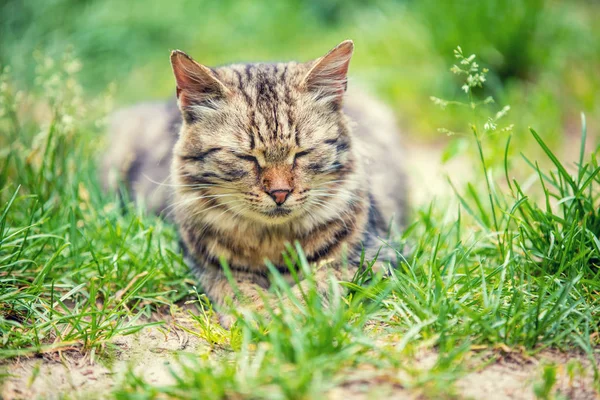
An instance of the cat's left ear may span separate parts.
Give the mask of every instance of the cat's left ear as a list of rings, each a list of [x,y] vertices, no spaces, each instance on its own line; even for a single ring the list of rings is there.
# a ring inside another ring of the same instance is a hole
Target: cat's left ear
[[[187,106],[206,104],[210,102],[224,97],[229,93],[229,89],[218,79],[210,68],[198,63],[185,53],[179,50],[173,50],[170,58],[177,85],[177,96],[180,107],[184,110]]]
[[[347,74],[354,47],[353,41],[347,40],[338,45],[324,56],[314,61],[309,71],[304,79],[304,84],[307,89],[316,93],[323,98],[329,98],[339,104],[347,87]]]

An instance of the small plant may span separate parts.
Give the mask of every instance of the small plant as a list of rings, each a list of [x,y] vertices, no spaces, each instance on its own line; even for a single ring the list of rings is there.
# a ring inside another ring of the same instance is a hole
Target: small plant
[[[538,399],[549,400],[554,398],[553,393],[553,389],[556,383],[557,379],[557,369],[556,365],[551,364],[543,366],[543,371],[541,381],[534,383],[534,394]]]
[[[501,120],[505,118],[510,110],[510,106],[505,106],[494,114],[481,107],[495,104],[494,98],[489,96],[482,100],[475,100],[474,89],[482,88],[486,81],[486,77],[489,71],[487,68],[482,68],[476,61],[476,55],[465,56],[460,45],[453,51],[458,63],[453,65],[450,71],[461,79],[461,89],[467,97],[467,101],[453,100],[446,100],[432,96],[430,98],[434,104],[445,110],[449,106],[463,107],[472,110],[473,119],[468,125],[470,133],[459,133],[443,128],[438,128],[439,132],[452,136],[458,136],[462,139],[453,141],[444,154],[442,160],[446,162],[457,155],[467,147],[469,136],[474,135],[478,151],[478,157],[482,157],[482,140],[485,138],[493,141],[488,145],[495,149],[498,143],[495,139],[500,133],[511,133],[515,125],[511,124],[500,126]]]

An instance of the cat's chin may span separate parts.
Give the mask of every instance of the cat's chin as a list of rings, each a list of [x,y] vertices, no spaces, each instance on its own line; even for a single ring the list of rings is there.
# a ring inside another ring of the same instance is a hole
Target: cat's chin
[[[290,209],[286,208],[279,208],[279,207],[262,213],[262,222],[269,224],[282,224],[290,221],[294,219],[295,215],[294,211]]]
[[[293,210],[285,208],[280,208],[278,207],[264,213],[266,216],[277,217],[281,217],[288,216],[293,213]]]

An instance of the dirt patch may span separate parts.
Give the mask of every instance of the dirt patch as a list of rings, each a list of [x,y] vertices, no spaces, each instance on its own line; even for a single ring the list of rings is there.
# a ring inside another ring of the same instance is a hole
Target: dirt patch
[[[169,370],[178,366],[174,361],[174,354],[180,351],[201,354],[211,350],[206,342],[172,324],[166,329],[152,327],[129,336],[117,337],[113,342],[116,348],[112,365],[106,362],[91,363],[89,357],[82,357],[75,353],[57,353],[43,357],[21,358],[7,366],[10,376],[5,382],[1,392],[1,399],[57,398],[66,394],[73,398],[107,398],[121,381],[129,368],[148,382],[159,385],[174,383]],[[548,364],[556,367],[556,381],[551,392],[569,399],[596,399],[600,398],[593,388],[593,370],[590,360],[578,353],[563,353],[547,350],[534,357],[516,356],[499,356],[497,352],[492,353],[498,359],[491,363],[483,361],[481,357],[472,358],[480,361],[470,363],[467,373],[448,387],[447,395],[451,397],[493,400],[498,399],[536,399],[534,387],[541,384],[544,368]],[[407,375],[405,370],[380,369],[370,366],[359,366],[341,375],[336,387],[327,393],[327,398],[345,400],[384,398],[388,399],[399,398],[405,399],[438,398],[439,392],[433,392],[425,385],[419,385]],[[426,372],[433,367],[437,358],[435,351],[428,349],[410,360],[411,368]],[[189,320],[176,320],[177,324],[189,324]]]
[[[428,387],[426,383],[417,384],[402,371],[384,371],[380,370],[362,371],[353,371],[342,384],[329,392],[329,399],[388,399],[457,398],[495,400],[525,400],[536,399],[535,387],[542,385],[544,367],[555,366],[556,380],[550,392],[552,397],[583,400],[600,398],[593,386],[593,369],[590,361],[581,354],[575,353],[561,353],[549,350],[534,357],[514,356],[503,357],[495,354],[499,359],[492,363],[482,363],[470,365],[468,369],[473,371],[467,373],[442,392],[437,388]],[[432,367],[438,355],[433,350],[420,355],[414,367],[426,372]],[[568,366],[576,366],[574,373]]]
[[[7,399],[60,398],[60,394],[68,394],[74,398],[108,398],[113,388],[120,383],[129,367],[137,375],[142,377],[148,382],[159,385],[168,384],[174,382],[168,368],[178,368],[174,362],[174,353],[181,351],[198,353],[210,350],[208,344],[196,336],[188,334],[182,327],[194,328],[189,317],[179,316],[167,325],[160,327],[149,327],[133,335],[119,336],[114,339],[107,359],[92,363],[89,355],[83,356],[77,352],[58,352],[31,358],[20,358],[7,366],[7,372],[10,376],[4,383],[0,398]]]
[[[563,353],[550,350],[546,350],[535,357],[507,356],[486,367],[468,374],[455,383],[459,393],[467,398],[484,399],[536,399],[535,387],[543,387],[544,368],[549,367],[554,367],[556,372],[556,382],[552,387],[551,393],[555,396],[561,395],[565,398],[583,400],[600,398],[598,394],[593,387],[593,368],[589,359],[577,352]]]

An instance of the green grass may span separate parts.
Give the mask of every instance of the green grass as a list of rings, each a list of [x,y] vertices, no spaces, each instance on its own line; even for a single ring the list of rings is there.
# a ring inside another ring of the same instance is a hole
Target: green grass
[[[44,97],[15,95],[7,68],[2,76],[2,113],[4,117],[0,123],[3,132],[0,174],[0,318],[0,358],[46,351],[57,348],[74,346],[83,351],[96,351],[102,349],[113,335],[133,333],[141,327],[136,321],[156,308],[180,299],[187,294],[186,272],[176,245],[176,235],[172,227],[133,208],[124,213],[119,209],[116,198],[107,198],[98,185],[96,161],[91,155],[97,153],[98,129],[93,127],[94,116],[70,115],[78,106],[77,86],[69,70],[72,61],[67,58],[61,68],[57,68],[58,79],[67,85],[44,93]],[[38,122],[26,117],[36,107],[47,108],[39,111],[43,116]]]
[[[455,141],[466,141],[471,151],[465,154],[479,171],[478,180],[463,187],[455,184],[456,206],[446,198],[414,210],[413,221],[399,239],[405,251],[399,252],[400,266],[385,278],[366,272],[340,287],[331,282],[332,301],[326,306],[311,286],[304,299],[267,318],[240,309],[240,319],[229,332],[217,325],[203,296],[197,297],[181,257],[174,227],[130,204],[120,208],[117,196],[104,194],[98,182],[96,165],[103,128],[101,121],[110,98],[85,99],[76,78],[77,63],[69,53],[59,63],[40,60],[38,86],[29,92],[18,92],[8,68],[1,75],[0,168],[0,359],[66,350],[84,353],[101,360],[110,356],[111,339],[162,322],[148,322],[152,313],[177,302],[195,301],[194,327],[185,329],[223,351],[179,355],[172,369],[173,384],[154,385],[130,370],[112,394],[118,398],[155,398],[167,396],[179,398],[315,398],[346,381],[356,371],[377,371],[379,380],[433,398],[455,396],[454,382],[471,369],[466,360],[494,358],[498,346],[533,355],[546,348],[577,349],[592,359],[598,354],[600,302],[600,168],[597,157],[599,149],[585,149],[587,126],[582,118],[581,149],[576,164],[564,164],[547,143],[546,134],[531,129],[529,135],[536,148],[519,149],[529,172],[517,171],[520,178],[512,178],[518,155],[513,155],[512,131],[505,111],[497,114],[492,103],[477,100],[476,94],[486,73],[458,51],[456,75],[465,81],[466,102],[437,100],[451,114],[457,109],[469,109],[469,134],[455,134]],[[535,390],[539,397],[549,396],[555,381],[554,370],[548,367]],[[424,370],[413,358],[422,349],[436,350],[433,366]],[[289,266],[309,269],[300,248],[290,249]],[[275,295],[289,295],[289,286],[276,279]],[[529,158],[528,151],[545,156],[539,162]],[[445,158],[455,157],[457,146],[450,146]],[[594,384],[600,388],[600,377],[596,368]]]

